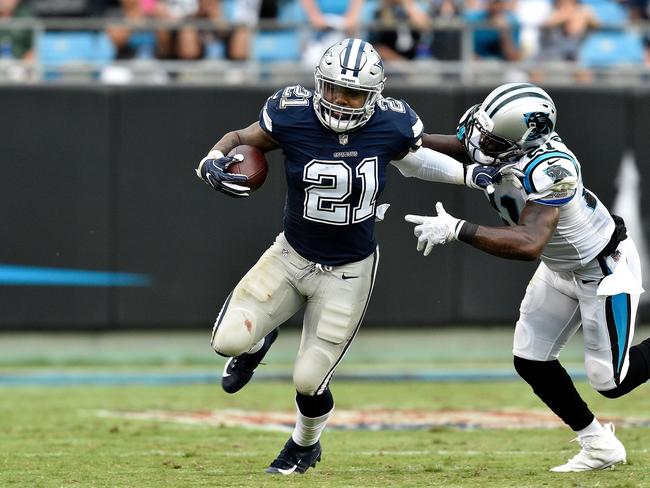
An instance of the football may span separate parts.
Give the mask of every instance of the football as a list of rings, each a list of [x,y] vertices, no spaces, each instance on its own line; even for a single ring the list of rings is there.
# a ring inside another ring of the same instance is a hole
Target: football
[[[227,172],[234,174],[241,174],[246,175],[249,179],[247,186],[250,187],[251,192],[260,188],[265,181],[268,173],[268,163],[263,152],[256,147],[248,145],[240,145],[231,150],[228,155],[242,154],[245,158],[240,162],[235,162],[228,167]]]

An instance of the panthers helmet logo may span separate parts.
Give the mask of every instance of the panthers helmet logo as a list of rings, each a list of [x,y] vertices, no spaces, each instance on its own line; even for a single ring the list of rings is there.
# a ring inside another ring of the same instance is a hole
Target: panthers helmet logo
[[[550,134],[553,129],[553,123],[549,117],[550,113],[540,112],[531,112],[523,114],[527,127],[532,129],[526,140],[534,140],[541,136]]]
[[[558,182],[563,180],[566,176],[571,176],[571,173],[565,168],[558,164],[547,167],[543,170],[545,174],[549,176],[553,181],[554,184]]]

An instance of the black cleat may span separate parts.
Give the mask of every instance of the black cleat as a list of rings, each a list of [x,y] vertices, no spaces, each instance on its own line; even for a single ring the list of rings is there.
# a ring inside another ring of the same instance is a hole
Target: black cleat
[[[264,338],[264,344],[260,350],[252,354],[245,353],[238,356],[232,357],[226,362],[222,376],[222,388],[228,393],[234,393],[240,390],[249,382],[253,375],[256,368],[260,363],[278,336],[278,329],[275,329]]]
[[[291,436],[278,456],[266,470],[266,473],[288,475],[295,473],[303,474],[310,467],[315,468],[317,462],[321,461],[321,449],[320,442],[316,442],[313,446],[303,447],[295,443]]]

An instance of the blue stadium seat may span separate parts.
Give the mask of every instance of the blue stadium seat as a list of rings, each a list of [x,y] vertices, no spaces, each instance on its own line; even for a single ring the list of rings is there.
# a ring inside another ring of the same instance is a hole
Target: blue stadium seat
[[[39,35],[37,42],[37,50],[40,61],[45,64],[57,66],[73,62],[82,62],[100,64],[107,64],[115,57],[115,50],[111,41],[104,33],[82,32],[46,32]]]
[[[234,18],[235,6],[235,0],[221,0],[221,7],[223,15],[226,21],[233,22]]]
[[[594,12],[598,20],[606,27],[623,27],[627,24],[629,19],[628,14],[624,7],[612,0],[604,0],[606,1],[601,1],[590,3],[589,6]]]
[[[253,40],[251,54],[252,60],[263,61],[297,61],[301,58],[300,43],[300,38],[297,30],[288,30],[284,31],[279,31],[257,32]]]
[[[602,66],[611,66],[619,64],[639,64],[644,62],[644,50],[641,37],[637,33],[614,32],[596,32],[589,35],[581,47],[578,57],[578,61],[582,64],[589,67]]]
[[[278,21],[283,22],[292,22],[299,23],[307,21],[307,16],[299,0],[285,0],[279,2],[278,9]]]
[[[372,23],[375,19],[375,15],[377,11],[380,6],[380,2],[377,0],[366,0],[363,5],[361,10],[360,17],[360,21],[362,24],[367,23]]]

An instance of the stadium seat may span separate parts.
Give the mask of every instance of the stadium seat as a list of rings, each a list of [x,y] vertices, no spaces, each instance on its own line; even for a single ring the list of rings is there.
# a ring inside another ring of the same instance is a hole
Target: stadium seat
[[[299,61],[301,56],[300,43],[300,36],[296,30],[286,30],[281,31],[257,32],[253,40],[251,57],[254,60],[265,62],[270,61]]]
[[[234,18],[235,6],[236,0],[221,0],[221,7],[224,18],[229,22],[233,22]]]
[[[606,0],[604,1],[599,1],[591,3],[589,5],[599,21],[605,27],[623,27],[627,24],[629,19],[627,11],[620,4],[615,2],[612,0]]]
[[[635,33],[615,32],[597,32],[589,35],[581,47],[578,57],[578,61],[582,64],[589,67],[602,66],[610,66],[620,64],[638,64],[643,63],[644,57],[644,50],[642,40],[639,35]]]
[[[307,15],[299,0],[285,0],[279,2],[278,9],[278,16],[277,20],[280,22],[290,22],[301,23],[307,21]]]
[[[73,62],[101,64],[106,64],[114,58],[115,52],[114,46],[106,34],[89,32],[46,32],[39,35],[37,42],[38,57],[42,63],[52,66],[58,66]]]

